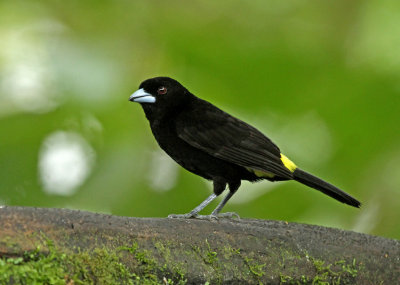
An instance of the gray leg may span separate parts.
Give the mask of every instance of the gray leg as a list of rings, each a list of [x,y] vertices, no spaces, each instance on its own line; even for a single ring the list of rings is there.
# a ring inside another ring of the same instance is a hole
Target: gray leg
[[[233,194],[230,190],[228,193],[215,209],[212,213],[212,215],[213,215],[217,216],[228,201],[233,195],[234,193]]]
[[[229,186],[230,191],[229,192],[215,209],[212,213],[211,215],[215,217],[227,217],[231,218],[235,216],[238,218],[240,218],[238,214],[233,212],[224,213],[220,214],[220,212],[222,209],[234,194],[240,186],[240,181],[239,181],[235,183],[230,183]]]
[[[226,184],[226,180],[222,178],[216,176],[213,180],[213,193],[198,206],[191,211],[190,213],[184,214],[172,214],[167,217],[172,218],[190,218],[209,219],[214,218],[216,217],[212,215],[204,216],[197,215],[202,210],[210,203],[219,195],[225,190]]]
[[[225,205],[233,195],[235,193],[229,192],[215,209],[212,213],[211,216],[216,217],[214,218],[222,217],[231,218],[235,217],[239,219],[240,219],[240,217],[237,213],[233,212],[220,213],[220,212]]]
[[[167,217],[169,218],[192,218],[197,217],[199,212],[202,210],[217,197],[217,195],[213,193],[198,206],[191,211],[190,213],[184,214],[172,214]]]

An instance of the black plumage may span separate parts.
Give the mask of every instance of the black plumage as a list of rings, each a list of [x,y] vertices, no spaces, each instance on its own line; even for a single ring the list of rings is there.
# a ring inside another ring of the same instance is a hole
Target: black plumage
[[[229,184],[229,193],[212,213],[211,217],[217,216],[223,207],[240,186],[241,180],[256,181],[264,179],[271,181],[295,180],[320,191],[342,202],[355,207],[360,207],[360,202],[336,187],[300,169],[296,165],[280,152],[279,148],[268,138],[255,128],[223,111],[210,103],[195,96],[175,80],[167,77],[157,77],[143,81],[140,85],[139,90],[131,95],[130,101],[140,103],[150,124],[153,134],[161,148],[173,159],[184,168],[206,179],[213,181],[214,191],[205,201],[189,213],[182,215],[172,215],[172,217],[196,217],[203,208],[224,191]]]

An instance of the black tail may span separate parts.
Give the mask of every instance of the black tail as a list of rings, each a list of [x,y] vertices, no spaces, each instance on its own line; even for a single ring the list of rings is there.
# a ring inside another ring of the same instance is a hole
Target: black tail
[[[297,168],[293,173],[294,178],[293,179],[301,183],[320,191],[329,196],[343,203],[359,208],[362,204],[360,202],[348,194],[334,186],[308,173],[302,170]]]

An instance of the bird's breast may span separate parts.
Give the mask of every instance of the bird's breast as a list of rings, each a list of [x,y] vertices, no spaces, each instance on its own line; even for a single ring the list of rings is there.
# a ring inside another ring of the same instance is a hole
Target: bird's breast
[[[179,137],[173,124],[166,124],[162,122],[160,123],[152,124],[151,127],[153,134],[160,147],[174,160],[184,168],[193,173],[208,179],[213,179],[213,177],[224,177],[229,181],[234,178],[237,179],[241,167],[236,166],[228,162],[224,161],[190,145]]]
[[[191,158],[194,152],[193,148],[184,141],[177,135],[175,127],[173,123],[156,122],[150,125],[154,136],[156,140],[159,145],[170,157],[183,166],[186,167],[185,162],[190,162]]]

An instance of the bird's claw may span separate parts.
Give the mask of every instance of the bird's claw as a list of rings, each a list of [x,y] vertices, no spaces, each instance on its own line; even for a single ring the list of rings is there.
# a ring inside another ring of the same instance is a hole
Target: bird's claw
[[[196,219],[213,221],[214,220],[218,220],[218,216],[212,214],[210,215],[201,215],[189,213],[185,214],[172,214],[168,215],[168,218],[175,219]]]
[[[223,213],[215,214],[210,214],[213,215],[218,218],[227,218],[232,219],[236,218],[236,219],[240,220],[240,216],[237,213],[233,212],[227,212]]]
[[[168,215],[168,218],[175,219],[196,219],[214,221],[220,219],[218,218],[240,219],[240,217],[237,213],[233,212],[225,212],[227,213],[222,213],[206,215],[200,215],[191,213],[181,214],[172,214]]]
[[[213,221],[218,220],[218,216],[211,214],[209,215],[199,215],[195,217],[195,218],[203,220]]]
[[[168,215],[168,218],[173,219],[184,219],[197,218],[198,215],[197,214],[187,213],[185,214],[172,214]]]

